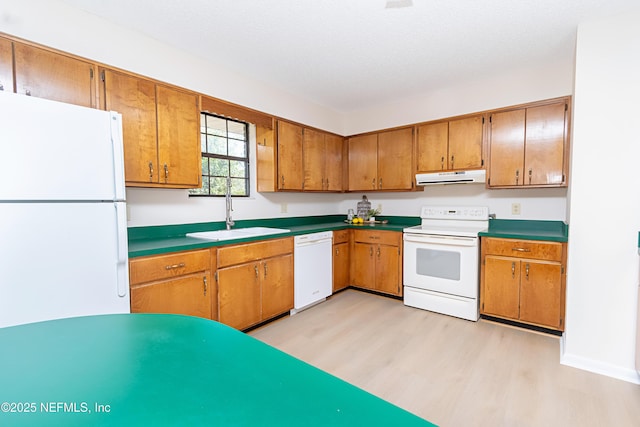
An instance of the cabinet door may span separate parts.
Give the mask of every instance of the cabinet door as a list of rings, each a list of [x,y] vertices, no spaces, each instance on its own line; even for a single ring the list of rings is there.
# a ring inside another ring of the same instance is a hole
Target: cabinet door
[[[304,129],[302,150],[303,154],[304,190],[319,191],[324,190],[325,176],[325,134],[311,129]]]
[[[19,43],[14,43],[15,73],[16,92],[33,96],[92,108],[96,108],[95,96],[94,65],[90,63],[64,55]]]
[[[520,261],[516,259],[505,258],[490,256],[485,256],[485,266],[484,289],[482,290],[483,300],[481,311],[484,314],[515,319],[519,319],[520,281]]]
[[[353,246],[354,250],[352,255],[353,263],[353,272],[352,279],[354,286],[375,290],[376,277],[375,264],[375,246],[370,244],[356,242]]]
[[[378,190],[409,190],[413,188],[414,177],[413,170],[413,128],[406,128],[387,132],[383,132],[378,135]]]
[[[0,38],[0,90],[10,92],[14,92],[13,73],[13,50],[12,43],[9,39]]]
[[[157,152],[156,113],[155,85],[153,82],[125,74],[106,69],[102,70],[104,109],[110,111],[116,111],[122,114],[125,169],[125,179],[127,183],[157,183],[159,170]]]
[[[357,191],[361,190],[366,191],[377,189],[377,163],[378,155],[377,151],[378,137],[375,133],[370,135],[358,136],[349,138],[348,143],[348,180],[349,178],[348,187],[350,191]]]
[[[524,185],[558,185],[564,182],[565,122],[565,102],[548,105],[538,107],[528,108],[526,112],[526,140]]]
[[[261,263],[262,285],[262,320],[266,320],[277,315],[287,312],[294,307],[293,259],[292,254],[263,260]]]
[[[303,154],[302,146],[303,136],[302,127],[287,122],[279,121],[277,125],[277,131],[278,139],[277,143],[278,149],[278,188],[282,190],[302,190],[304,181],[303,168]]]
[[[348,241],[343,243],[335,244],[333,246],[333,292],[336,292],[349,286],[349,278],[350,260],[349,245]]]
[[[491,116],[490,159],[489,186],[509,186],[522,185],[524,181],[524,154],[525,132],[525,109],[521,109],[506,112],[496,113]]]
[[[257,146],[256,150],[257,164],[257,192],[274,192],[277,188],[277,165],[275,141],[273,128],[259,125],[256,125],[256,142]]]
[[[219,319],[220,322],[240,330],[245,329],[260,322],[261,316],[260,267],[260,263],[256,262],[252,262],[218,270],[218,289]]]
[[[483,167],[482,157],[483,127],[482,116],[476,116],[463,119],[455,120],[449,122],[448,154],[449,169],[454,170],[476,169]]]
[[[417,168],[418,172],[436,172],[446,170],[448,166],[448,149],[449,127],[448,122],[439,122],[441,123],[426,124],[418,127],[417,132]]]
[[[201,184],[201,150],[199,130],[200,116],[198,104],[198,98],[196,94],[156,84],[157,122],[158,138],[159,182],[173,186],[198,188]]]
[[[338,192],[343,190],[343,138],[336,135],[325,134],[325,190],[330,191]]]
[[[520,316],[520,320],[550,327],[556,329],[560,328],[561,312],[561,286],[562,282],[561,271],[561,265],[557,263],[543,262],[524,260],[521,263]]]
[[[375,249],[376,251],[376,289],[378,291],[395,295],[399,295],[401,287],[400,261],[399,250],[397,246],[381,245],[377,245]]]
[[[210,273],[206,272],[164,281],[135,286],[131,288],[131,313],[163,313],[191,315],[206,318],[211,318],[211,282]]]

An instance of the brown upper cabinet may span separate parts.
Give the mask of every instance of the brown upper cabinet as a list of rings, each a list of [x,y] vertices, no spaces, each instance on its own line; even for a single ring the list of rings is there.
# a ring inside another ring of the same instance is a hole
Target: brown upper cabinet
[[[489,148],[489,162],[487,186],[491,188],[553,187],[567,187],[568,158],[569,98],[561,98],[539,105],[496,112],[490,115]]]
[[[349,191],[396,190],[410,190],[414,188],[413,147],[413,127],[351,137],[348,140],[348,174],[349,180],[348,187]]]
[[[94,79],[95,71],[95,65],[91,63],[69,56],[13,41],[13,50],[15,73],[15,89],[16,93],[93,108],[96,108],[96,84]]]
[[[303,187],[305,191],[332,191],[337,192],[342,191],[342,168],[343,138],[338,136],[307,128],[303,130],[303,159],[304,181]]]
[[[103,108],[121,113],[123,118],[123,130],[125,161],[125,179],[128,186],[151,187],[190,188],[200,186],[201,174],[201,159],[199,128],[200,117],[198,96],[194,93],[163,85],[132,75],[108,69],[101,69],[101,75],[104,104]]]
[[[303,128],[299,125],[283,121],[278,121],[277,125],[278,175],[278,190],[293,190],[302,191],[304,183],[303,162]]]
[[[4,38],[0,38],[0,90],[5,91],[12,92],[14,91],[13,74],[13,51],[12,42],[9,40]]]
[[[481,169],[484,165],[483,156],[483,139],[484,119],[482,115],[479,115],[460,119],[421,124],[417,129],[417,173],[423,173],[456,170]]]

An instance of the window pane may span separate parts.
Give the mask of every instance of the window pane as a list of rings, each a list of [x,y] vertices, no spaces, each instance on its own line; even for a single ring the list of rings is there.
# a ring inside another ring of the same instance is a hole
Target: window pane
[[[209,161],[209,175],[213,177],[226,177],[229,172],[229,160],[224,159],[220,159],[210,158]]]
[[[201,172],[203,176],[209,175],[208,170],[209,172],[208,159],[209,158],[203,157],[202,160],[202,172]]]
[[[206,124],[207,130],[207,134],[212,135],[216,135],[226,137],[227,133],[226,126],[226,120],[224,119],[213,116],[207,116]]]
[[[205,134],[206,132],[206,116],[205,114],[201,114],[200,123],[200,132],[201,134]]]
[[[230,161],[230,173],[231,177],[245,178],[246,176],[246,163],[241,161],[232,161],[234,160]]]
[[[215,136],[207,136],[207,152],[211,154],[227,155],[227,142],[226,138],[219,137]]]
[[[237,157],[246,157],[246,144],[244,141],[230,140],[229,141],[229,151],[228,155],[230,156]]]
[[[244,179],[240,179],[232,178],[231,181],[231,194],[234,195],[244,195],[245,193],[245,188],[246,182]]]
[[[213,194],[224,195],[226,191],[226,177],[211,177],[210,182],[211,194]]]
[[[207,153],[207,142],[206,135],[202,134],[201,135],[201,152],[205,153],[206,151]]]
[[[246,126],[244,123],[229,121],[228,126],[229,138],[237,139],[243,141],[247,139],[245,134],[246,130]]]
[[[208,195],[209,178],[205,176],[202,180],[203,182],[203,186],[197,189],[193,189],[191,190],[191,194],[204,195]]]

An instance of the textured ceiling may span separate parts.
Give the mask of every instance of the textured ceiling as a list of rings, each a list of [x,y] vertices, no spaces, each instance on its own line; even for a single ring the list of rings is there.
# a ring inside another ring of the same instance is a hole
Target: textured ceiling
[[[240,73],[340,112],[348,112],[432,91],[442,86],[511,68],[554,62],[573,57],[577,25],[581,22],[623,12],[638,7],[638,0],[415,0],[393,0],[393,7],[387,7],[387,0],[78,0],[62,0],[66,3]]]

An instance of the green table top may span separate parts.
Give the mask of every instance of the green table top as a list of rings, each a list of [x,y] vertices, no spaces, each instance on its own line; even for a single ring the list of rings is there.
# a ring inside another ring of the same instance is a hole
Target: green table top
[[[490,237],[547,241],[564,242],[568,242],[568,225],[561,221],[535,220],[507,220],[495,219],[489,221],[489,229],[485,232],[479,232],[479,237]]]
[[[273,426],[429,426],[433,424],[240,332],[213,321],[189,316],[149,314],[118,314],[72,318],[0,328],[0,406],[0,425],[13,426]]]

